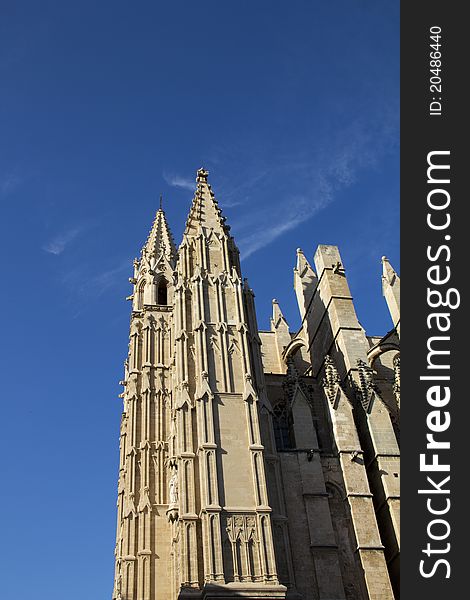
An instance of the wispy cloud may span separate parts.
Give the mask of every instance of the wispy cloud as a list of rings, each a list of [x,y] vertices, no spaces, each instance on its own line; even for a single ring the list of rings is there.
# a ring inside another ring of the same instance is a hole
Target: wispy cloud
[[[56,255],[60,255],[71,242],[80,235],[85,228],[83,227],[77,227],[65,231],[57,235],[51,240],[42,247],[43,250],[51,254]]]
[[[271,169],[259,167],[254,174],[244,177],[242,181],[237,185],[233,186],[233,182],[231,182],[225,186],[222,186],[219,196],[220,203],[223,208],[230,208],[246,204],[250,201],[253,191],[262,180],[271,174]]]
[[[311,217],[320,210],[332,199],[328,192],[323,197],[311,202],[306,198],[294,197],[284,201],[282,206],[283,210],[280,218],[272,221],[262,228],[258,228],[246,235],[242,236],[239,240],[239,245],[241,252],[242,258],[245,259],[259,250],[263,248],[285,233],[294,229],[306,220]]]
[[[386,119],[379,125],[358,120],[340,133],[335,139],[331,139],[323,145],[321,155],[304,158],[285,160],[272,165],[269,170],[261,170],[260,176],[252,176],[252,185],[257,184],[258,190],[269,184],[269,180],[276,180],[278,187],[275,197],[269,197],[270,210],[266,212],[266,199],[258,206],[253,203],[254,209],[234,223],[234,229],[239,229],[236,235],[241,253],[241,257],[245,259],[270,244],[285,233],[294,229],[337,200],[340,193],[353,185],[359,178],[364,170],[373,169],[389,150],[394,141],[395,130]]]
[[[116,266],[96,274],[86,282],[87,288],[93,292],[95,296],[99,296],[106,292],[109,289],[119,284],[123,281],[123,273],[126,271],[132,272],[132,259],[125,259]]]
[[[257,231],[240,239],[239,245],[242,250],[242,258],[246,258],[260,249],[264,247],[286,232],[298,226],[303,219],[298,216],[292,216],[283,222],[275,224],[268,228],[262,231]]]
[[[191,180],[174,174],[163,173],[162,175],[167,184],[173,187],[175,187],[189,190],[194,191],[195,187],[195,183]]]
[[[115,293],[117,289],[121,286],[123,291],[121,296],[124,298],[126,292],[129,293],[129,286],[126,275],[132,274],[132,258],[126,258],[114,263],[107,268],[103,268],[93,271],[96,267],[95,263],[91,265],[88,261],[68,268],[62,272],[61,282],[67,293],[70,306],[75,310],[74,319],[82,315],[95,300],[111,290]]]

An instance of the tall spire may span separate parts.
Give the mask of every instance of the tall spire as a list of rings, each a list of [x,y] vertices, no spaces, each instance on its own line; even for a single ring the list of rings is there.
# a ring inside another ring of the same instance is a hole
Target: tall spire
[[[186,252],[182,249],[194,243],[188,240],[196,238],[200,241],[194,247],[195,256],[190,270],[196,267],[213,274],[224,272],[231,274],[233,269],[241,276],[239,256],[239,252],[234,240],[230,233],[230,226],[226,224],[226,219],[223,215],[208,180],[208,171],[201,167],[197,172],[196,179],[196,188],[183,236],[183,240],[179,253],[179,259],[180,268],[185,268],[186,260],[180,256]],[[192,271],[185,274],[193,275]]]
[[[382,286],[383,294],[387,303],[394,326],[396,329],[399,336],[400,334],[400,278],[390,263],[387,257],[383,256],[382,261],[383,272],[382,277]]]
[[[152,257],[157,260],[163,255],[171,262],[176,258],[176,249],[171,232],[168,225],[162,206],[162,196],[160,196],[160,206],[156,213],[154,221],[146,242],[142,250],[142,255],[146,255],[148,258]]]
[[[203,168],[197,170],[196,179],[196,189],[186,225],[185,233],[192,235],[202,227],[210,230],[221,231],[229,237],[230,227],[225,224],[226,218],[224,217],[213,192],[211,186],[208,182],[208,176],[209,172]]]
[[[140,259],[134,259],[134,275],[129,280],[134,286],[132,295],[127,298],[133,301],[133,310],[140,311],[146,306],[151,306],[167,304],[169,288],[166,289],[173,276],[176,260],[176,250],[172,235],[166,220],[165,214],[161,206],[161,197],[160,199],[160,207],[157,211],[149,235],[141,251]],[[158,289],[163,290],[164,286],[166,291],[159,292]]]

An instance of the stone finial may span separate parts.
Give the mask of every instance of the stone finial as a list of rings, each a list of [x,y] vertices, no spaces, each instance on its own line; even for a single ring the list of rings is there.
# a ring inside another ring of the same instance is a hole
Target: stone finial
[[[300,248],[297,249],[296,264],[294,271],[294,287],[302,319],[304,319],[309,309],[312,298],[318,283],[318,279],[315,272]]]
[[[382,256],[382,292],[387,304],[394,326],[396,329],[398,336],[400,336],[400,278],[390,263],[386,256]]]
[[[296,265],[294,270],[298,275],[299,277],[303,278],[308,275],[311,279],[316,279],[316,275],[314,271],[302,250],[303,249],[297,248],[297,256]]]
[[[190,238],[199,237],[211,247],[215,256],[219,253],[218,261],[213,257],[209,262],[215,273],[226,269],[228,272],[233,264],[239,271],[239,265],[236,258],[237,250],[234,240],[229,234],[230,228],[219,206],[216,198],[208,182],[208,171],[203,168],[199,168],[196,175],[196,188],[183,235],[183,241],[188,242]]]
[[[197,170],[196,182],[199,183],[207,183],[207,180],[209,172],[205,169],[201,167],[201,168]]]
[[[273,298],[272,303],[271,330],[276,330],[281,324],[288,329],[288,325],[277,300]]]
[[[382,264],[382,272],[383,270],[382,277],[391,285],[393,285],[397,276],[397,274],[393,268],[389,260],[386,256],[382,256],[381,260]]]

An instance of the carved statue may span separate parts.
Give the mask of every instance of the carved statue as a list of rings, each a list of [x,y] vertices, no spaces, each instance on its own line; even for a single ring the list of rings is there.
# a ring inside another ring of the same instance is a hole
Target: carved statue
[[[174,472],[170,480],[169,485],[169,505],[173,505],[178,503],[178,477],[176,472]]]
[[[127,393],[127,398],[130,399],[138,396],[137,387],[137,375],[133,373],[129,377],[127,381],[126,391]]]

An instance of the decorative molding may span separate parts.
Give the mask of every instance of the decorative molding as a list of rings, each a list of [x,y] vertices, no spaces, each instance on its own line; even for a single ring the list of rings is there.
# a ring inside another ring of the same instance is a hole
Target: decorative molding
[[[400,408],[400,354],[398,354],[393,358],[394,374],[394,379],[393,390],[397,404],[399,410]]]
[[[302,394],[309,405],[312,406],[312,389],[302,378],[299,374],[295,365],[294,359],[292,355],[291,355],[286,358],[287,367],[287,371],[285,379],[282,385],[284,390],[285,396],[288,402],[289,407],[291,408],[298,392]]]
[[[322,385],[326,396],[332,406],[336,409],[338,404],[339,398],[342,392],[341,381],[334,359],[329,355],[325,355],[324,370],[325,375],[322,381]]]
[[[372,368],[362,360],[358,359],[357,361],[359,378],[359,385],[353,381],[353,385],[359,400],[366,413],[369,412],[375,395],[379,398],[381,398],[380,391],[374,379],[374,372]]]

